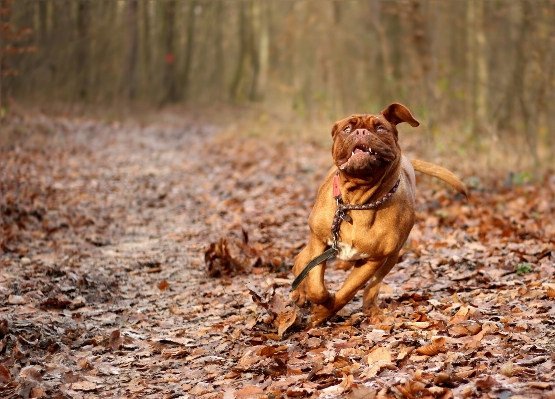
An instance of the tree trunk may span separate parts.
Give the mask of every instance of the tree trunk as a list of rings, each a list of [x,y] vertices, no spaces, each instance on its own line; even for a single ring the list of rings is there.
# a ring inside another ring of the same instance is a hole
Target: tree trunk
[[[484,31],[484,5],[482,0],[469,0],[467,3],[467,22],[468,26],[467,35],[467,69],[468,73],[467,78],[467,115],[470,115],[470,120],[475,140],[480,140],[484,135],[487,129],[488,113],[488,75],[486,55],[486,39]]]
[[[390,46],[386,29],[384,22],[385,19],[381,10],[382,4],[377,2],[372,2],[371,5],[372,8],[369,14],[369,18],[372,21],[372,25],[377,33],[382,63],[382,77],[378,79],[378,91],[387,96],[389,83],[394,82],[394,70],[391,58]]]
[[[249,97],[251,101],[259,101],[263,99],[267,81],[269,53],[269,36],[268,5],[266,0],[259,0],[252,3],[252,31],[250,47],[251,49],[251,60],[253,71],[253,75]]]
[[[195,33],[195,25],[196,13],[195,9],[197,4],[196,0],[193,0],[190,5],[187,24],[187,31],[185,53],[184,78],[184,92],[183,96],[186,101],[188,100],[190,93],[191,67],[192,65],[193,56]]]
[[[163,12],[163,43],[165,51],[165,63],[163,85],[165,93],[161,104],[174,103],[178,101],[178,95],[176,83],[175,70],[174,36],[175,14],[176,8],[176,4],[175,0],[168,0],[162,4]]]
[[[123,79],[124,95],[129,101],[136,97],[136,76],[138,48],[138,33],[137,16],[138,4],[137,0],[129,0],[127,4],[127,49]]]
[[[433,133],[436,128],[436,121],[434,111],[436,107],[436,98],[434,85],[437,80],[435,76],[436,75],[433,67],[432,48],[430,35],[426,28],[433,22],[427,20],[422,8],[423,6],[421,1],[413,0],[410,4],[409,20],[411,24],[412,38],[412,44],[416,51],[416,60],[420,68],[420,74],[418,74],[418,79],[421,84],[423,95],[423,104],[426,110],[429,110],[428,114],[427,127],[425,131],[425,135],[426,139],[429,143],[433,141]]]
[[[243,78],[243,72],[245,63],[248,56],[248,42],[247,19],[244,1],[239,2],[239,49],[237,63],[230,88],[230,96],[233,101],[238,101],[240,96],[240,88]]]
[[[488,99],[488,74],[486,50],[487,48],[486,38],[484,30],[484,2],[480,0],[474,0],[476,4],[475,15],[475,24],[474,28],[476,45],[476,82],[475,101],[477,124],[478,134],[483,133],[487,128],[487,124],[489,120]]]
[[[215,63],[216,67],[212,69],[211,80],[214,84],[216,93],[223,92],[225,87],[225,76],[226,68],[224,48],[224,41],[223,24],[216,24],[214,35],[215,57]],[[216,9],[215,12],[217,21],[223,20],[224,16],[224,2],[218,1],[215,5]]]
[[[90,19],[90,3],[87,1],[79,1],[77,4],[77,38],[75,51],[76,63],[76,71],[77,81],[76,88],[77,92],[76,95],[79,100],[88,100],[88,84],[89,68],[90,66],[88,61],[89,53],[89,36],[88,38]]]

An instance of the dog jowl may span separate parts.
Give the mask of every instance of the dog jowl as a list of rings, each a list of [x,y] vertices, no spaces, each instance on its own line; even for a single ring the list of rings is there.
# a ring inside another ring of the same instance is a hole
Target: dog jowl
[[[415,170],[442,179],[466,196],[467,192],[461,181],[451,172],[441,166],[415,159],[408,159],[402,153],[398,140],[397,124],[405,122],[416,128],[420,124],[405,106],[395,102],[378,114],[357,114],[336,122],[332,129],[332,154],[334,163],[320,187],[309,219],[310,235],[306,247],[296,256],[293,269],[296,278],[291,296],[300,307],[312,303],[310,323],[316,325],[331,317],[348,303],[361,288],[365,287],[363,293],[363,309],[367,314],[375,315],[381,312],[376,302],[381,282],[397,262],[400,251],[406,241],[415,221]],[[351,262],[354,266],[339,290],[334,295],[327,290],[324,279],[327,258],[334,256],[345,262]]]

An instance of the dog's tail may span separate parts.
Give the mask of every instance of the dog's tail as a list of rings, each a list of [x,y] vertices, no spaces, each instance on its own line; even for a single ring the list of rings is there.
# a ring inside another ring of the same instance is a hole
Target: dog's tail
[[[410,161],[416,171],[438,178],[446,182],[454,188],[458,192],[468,197],[468,194],[466,188],[462,182],[450,171],[445,168],[435,164],[416,159],[410,159]]]

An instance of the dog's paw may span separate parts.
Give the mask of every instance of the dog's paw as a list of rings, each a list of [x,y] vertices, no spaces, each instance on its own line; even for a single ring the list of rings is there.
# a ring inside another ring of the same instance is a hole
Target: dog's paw
[[[307,304],[307,300],[306,291],[300,287],[293,291],[289,294],[289,298],[293,301],[294,301],[297,306],[302,307],[306,304]]]
[[[312,315],[309,317],[308,322],[311,326],[316,326],[320,324],[333,316],[336,312],[334,304],[335,303],[335,299],[333,295],[331,295],[326,302],[321,304],[317,304],[312,306],[311,311]]]

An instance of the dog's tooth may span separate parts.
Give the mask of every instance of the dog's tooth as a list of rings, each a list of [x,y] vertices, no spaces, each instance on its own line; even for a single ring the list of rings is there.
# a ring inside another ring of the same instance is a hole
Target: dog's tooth
[[[355,155],[355,151],[353,150],[351,155]]]

